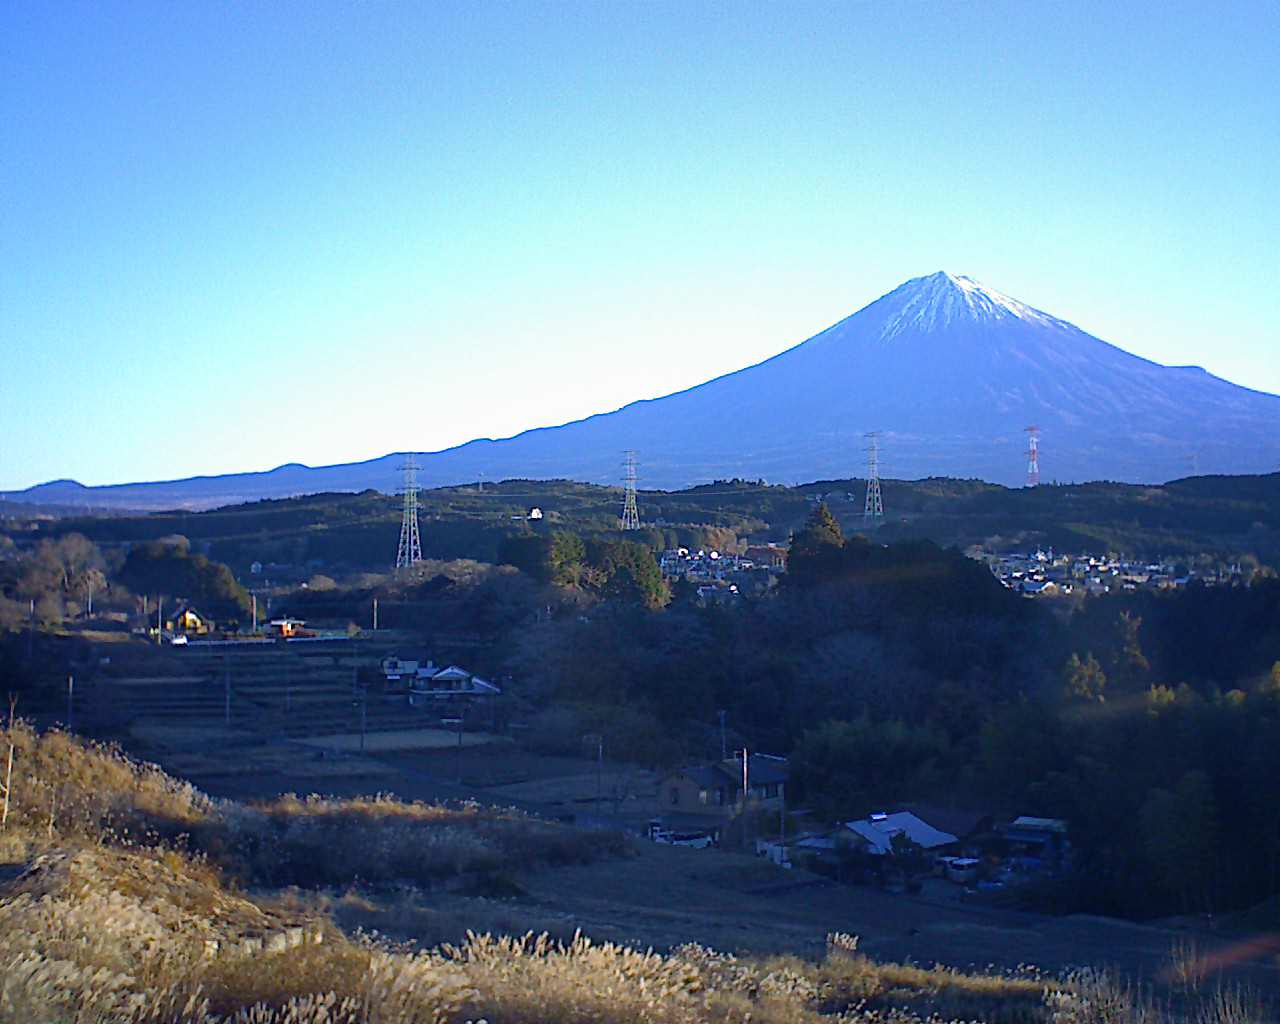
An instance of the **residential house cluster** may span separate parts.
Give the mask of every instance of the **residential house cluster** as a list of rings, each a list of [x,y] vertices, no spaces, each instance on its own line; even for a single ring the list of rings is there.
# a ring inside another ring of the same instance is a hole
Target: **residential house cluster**
[[[666,773],[658,781],[654,816],[649,820],[647,834],[655,842],[696,847],[754,841],[754,852],[784,867],[802,867],[846,881],[899,880],[916,887],[928,875],[976,890],[996,890],[1038,879],[1063,875],[1071,866],[1066,821],[1026,815],[999,821],[991,813],[914,804],[821,828],[794,828],[794,822],[808,817],[804,811],[787,814],[788,759],[752,752],[744,765],[742,753],[734,757],[683,767]]]
[[[786,547],[772,544],[750,545],[742,555],[702,549],[694,551],[683,547],[665,550],[658,561],[663,577],[668,580],[683,579],[697,588],[698,599],[704,603],[734,600],[744,594],[758,593],[769,588],[786,566]]]
[[[988,564],[995,576],[1008,588],[1031,597],[1053,597],[1084,593],[1094,595],[1125,590],[1183,588],[1195,579],[1211,585],[1232,583],[1240,579],[1240,569],[1236,565],[1223,572],[1182,571],[1169,560],[1144,561],[1094,554],[1064,554],[1036,549],[1035,553],[995,554],[980,552],[976,556]]]
[[[817,832],[800,833],[786,840],[758,841],[757,852],[784,866],[800,865],[852,881],[893,872],[906,876],[934,875],[962,885],[993,889],[1062,872],[1070,862],[1066,823],[1062,820],[1023,816],[999,823],[989,814],[920,806],[889,812],[879,812]]]

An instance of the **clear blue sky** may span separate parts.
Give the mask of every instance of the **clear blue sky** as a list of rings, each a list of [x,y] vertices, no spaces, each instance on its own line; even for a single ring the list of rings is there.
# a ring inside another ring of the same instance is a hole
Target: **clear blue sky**
[[[0,9],[0,489],[66,476],[95,484],[366,458],[394,450],[427,450],[577,417],[701,382],[797,343],[911,277],[943,269],[973,277],[1161,363],[1196,363],[1237,382],[1280,393],[1280,4],[1256,3],[564,3],[16,3]]]

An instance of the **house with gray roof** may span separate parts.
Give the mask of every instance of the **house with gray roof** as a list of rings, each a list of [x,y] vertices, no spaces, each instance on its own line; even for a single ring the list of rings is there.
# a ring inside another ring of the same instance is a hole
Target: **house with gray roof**
[[[670,772],[661,779],[658,788],[658,806],[663,813],[691,813],[727,817],[735,815],[743,809],[744,775],[742,757],[686,767]],[[781,809],[785,801],[785,789],[789,776],[789,765],[786,758],[754,753],[748,757],[746,769],[746,805],[755,810]]]

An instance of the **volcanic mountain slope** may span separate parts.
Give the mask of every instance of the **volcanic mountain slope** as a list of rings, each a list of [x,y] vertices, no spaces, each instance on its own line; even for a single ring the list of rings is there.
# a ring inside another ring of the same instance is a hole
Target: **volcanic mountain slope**
[[[883,475],[976,477],[1009,484],[1020,482],[1025,468],[1025,426],[1041,427],[1043,479],[1157,482],[1191,473],[1267,473],[1280,465],[1280,397],[1237,386],[1196,367],[1166,367],[1137,357],[967,277],[941,273],[913,279],[816,336],[768,360],[681,392],[556,427],[535,429],[504,440],[480,440],[420,457],[422,483],[431,486],[513,477],[616,481],[623,448],[639,448],[645,485],[665,488],[736,476],[785,482],[848,476],[860,472],[864,432],[882,431]],[[265,473],[88,489],[64,480],[10,496],[25,501],[141,507],[195,507],[326,490],[395,489],[401,456],[391,455],[365,463],[315,468],[291,465]]]

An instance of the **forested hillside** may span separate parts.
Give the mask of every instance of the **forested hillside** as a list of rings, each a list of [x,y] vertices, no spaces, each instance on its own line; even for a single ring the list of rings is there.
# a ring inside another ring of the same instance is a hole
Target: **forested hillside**
[[[1065,551],[1117,552],[1135,556],[1191,559],[1202,555],[1280,565],[1280,473],[1266,476],[1188,478],[1157,487],[1101,483],[1011,489],[978,481],[943,479],[883,482],[886,517],[879,534],[883,540],[930,539],[944,546],[984,545],[993,550],[1033,549],[1038,545]],[[200,551],[242,573],[252,561],[300,564],[319,561],[330,567],[378,570],[394,562],[401,507],[397,498],[368,490],[360,494],[324,494],[238,505],[203,513],[175,512],[133,516],[55,518],[0,504],[0,531],[20,544],[77,532],[106,547],[182,534]],[[494,562],[504,538],[525,532],[570,529],[588,536],[616,531],[622,489],[558,481],[509,480],[498,483],[426,490],[420,496],[424,556],[431,558],[472,558]],[[818,500],[825,500],[847,533],[861,528],[865,480],[850,478],[789,487],[742,480],[723,481],[677,492],[641,491],[639,503],[644,527],[635,537],[656,550],[677,544],[728,549],[746,539],[786,542]],[[541,520],[527,519],[534,507],[544,513]]]

